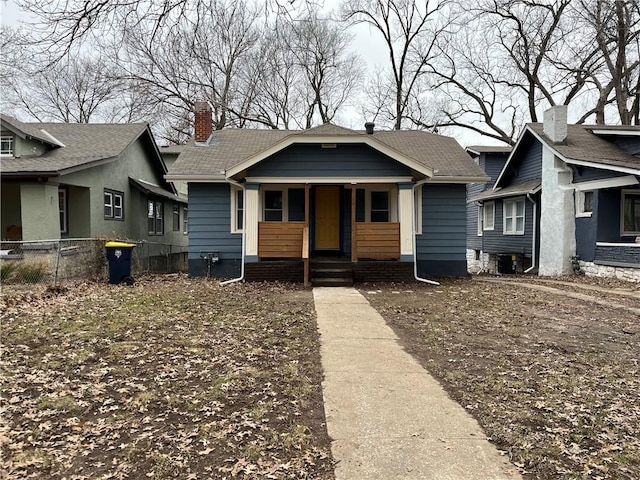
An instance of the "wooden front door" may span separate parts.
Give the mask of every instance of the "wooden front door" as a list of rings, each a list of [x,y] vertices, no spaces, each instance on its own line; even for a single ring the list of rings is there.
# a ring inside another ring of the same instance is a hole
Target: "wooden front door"
[[[340,199],[341,187],[337,186],[320,186],[315,188],[315,250],[338,250],[340,247]]]

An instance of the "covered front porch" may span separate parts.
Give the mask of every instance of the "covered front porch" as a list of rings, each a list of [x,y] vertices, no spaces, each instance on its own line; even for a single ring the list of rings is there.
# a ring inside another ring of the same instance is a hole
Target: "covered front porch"
[[[296,269],[302,267],[302,279],[307,285],[324,260],[334,263],[329,270],[336,272],[348,270],[356,275],[361,269],[356,263],[371,269],[371,262],[403,263],[401,278],[407,280],[413,270],[413,241],[415,206],[413,184],[409,182],[367,184],[313,184],[279,186],[271,184],[245,185],[243,200],[237,199],[237,204],[242,203],[242,213],[246,212],[245,227],[245,263],[250,276],[260,277],[260,273],[282,268]]]

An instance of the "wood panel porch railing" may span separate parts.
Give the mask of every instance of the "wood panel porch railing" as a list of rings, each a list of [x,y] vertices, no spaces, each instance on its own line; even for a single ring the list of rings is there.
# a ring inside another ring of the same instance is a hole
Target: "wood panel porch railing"
[[[357,259],[392,260],[400,260],[400,225],[398,222],[382,223],[366,223],[359,222],[355,224],[355,239],[356,243],[355,248]]]
[[[258,229],[258,258],[303,258],[303,235],[305,224],[304,222],[259,222]]]

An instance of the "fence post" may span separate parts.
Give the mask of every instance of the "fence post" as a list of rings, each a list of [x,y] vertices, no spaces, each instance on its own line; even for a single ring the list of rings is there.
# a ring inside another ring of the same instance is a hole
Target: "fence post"
[[[55,268],[53,280],[53,287],[56,288],[57,286],[57,281],[59,265],[61,248],[61,240],[58,240],[57,246],[57,250]]]

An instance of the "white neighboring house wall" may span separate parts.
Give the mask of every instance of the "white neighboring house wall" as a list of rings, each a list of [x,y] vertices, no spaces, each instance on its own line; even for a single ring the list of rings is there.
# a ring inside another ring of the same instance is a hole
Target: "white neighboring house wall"
[[[540,237],[539,276],[550,276],[568,274],[572,273],[571,257],[575,255],[576,250],[575,229],[575,205],[573,191],[571,187],[572,177],[572,172],[563,161],[556,157],[554,151],[550,146],[543,144],[542,159],[542,179]],[[554,143],[561,143],[566,139],[567,131],[567,111],[566,106],[556,106],[544,112],[544,133]]]

